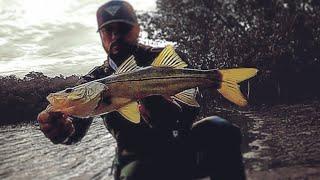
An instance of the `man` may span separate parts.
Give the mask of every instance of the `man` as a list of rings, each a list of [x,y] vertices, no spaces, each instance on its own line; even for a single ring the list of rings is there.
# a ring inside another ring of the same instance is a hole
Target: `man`
[[[239,129],[219,117],[209,117],[193,124],[200,109],[174,101],[168,100],[161,96],[150,96],[139,101],[139,108],[142,120],[138,125],[128,121],[117,112],[112,112],[102,116],[105,126],[117,141],[116,166],[115,179],[131,179],[135,180],[154,179],[192,179],[197,177],[206,176],[219,179],[245,179],[240,148],[241,135]],[[108,59],[102,65],[95,68],[82,78],[80,83],[86,82],[111,75],[128,56],[134,55],[138,66],[149,66],[163,48],[154,48],[138,44],[138,36],[140,31],[136,16],[132,7],[127,1],[110,1],[100,7],[97,12],[98,30],[102,41],[102,45],[108,55]],[[49,106],[37,116],[40,127],[46,137],[56,144],[72,144],[79,141],[83,138],[92,122],[92,118],[84,119],[70,117],[58,112],[51,112]]]

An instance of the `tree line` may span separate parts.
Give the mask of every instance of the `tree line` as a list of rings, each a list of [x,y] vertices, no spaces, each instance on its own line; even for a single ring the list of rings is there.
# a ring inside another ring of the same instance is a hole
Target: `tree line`
[[[0,76],[0,108],[1,112],[0,121],[0,125],[11,123],[24,122],[34,122],[39,112],[46,108],[48,104],[46,98],[49,93],[55,92],[66,88],[74,86],[79,79],[79,76],[74,76],[65,77],[61,75],[60,76],[52,77],[45,76],[43,73],[37,72],[30,72],[22,78],[19,78],[13,75],[7,76]]]
[[[318,77],[320,77],[320,1],[316,0],[230,0],[226,1],[214,0],[162,0],[157,2],[158,8],[158,14],[149,17],[149,23],[142,26],[149,32],[149,38],[160,38],[176,42],[179,49],[187,54],[187,60],[195,67],[201,69],[240,67],[257,67],[259,71],[258,76],[250,81],[250,85],[244,84],[244,92],[250,86],[250,93],[248,93],[251,103],[256,104],[290,103],[320,96],[320,87]]]

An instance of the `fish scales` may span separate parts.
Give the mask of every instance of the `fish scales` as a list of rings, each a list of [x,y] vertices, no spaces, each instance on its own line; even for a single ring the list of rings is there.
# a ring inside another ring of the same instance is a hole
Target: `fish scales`
[[[182,69],[177,69],[166,67],[150,67],[142,69],[138,71],[117,75],[111,78],[104,82],[109,88],[111,96],[116,97],[125,97],[130,98],[134,97],[137,99],[152,95],[160,94],[169,96],[180,92],[184,90],[196,87],[204,87],[213,86],[213,84],[219,84],[221,81],[219,72],[216,70],[204,70]]]
[[[187,64],[183,62],[175,52],[172,46],[167,46],[158,56],[149,67],[142,68],[137,66],[134,56],[130,56],[116,71],[114,75],[93,81],[71,88],[48,95],[47,99],[49,101],[53,111],[59,111],[71,115],[79,117],[85,117],[99,115],[113,111],[117,111],[125,118],[134,123],[140,123],[140,113],[138,107],[137,100],[152,95],[160,95],[172,98],[188,105],[199,107],[198,103],[195,96],[195,87],[211,87],[211,89],[219,92],[224,97],[230,101],[242,107],[247,105],[247,101],[242,94],[240,88],[239,83],[256,75],[258,70],[254,68],[242,68],[218,70],[206,70],[186,69]]]

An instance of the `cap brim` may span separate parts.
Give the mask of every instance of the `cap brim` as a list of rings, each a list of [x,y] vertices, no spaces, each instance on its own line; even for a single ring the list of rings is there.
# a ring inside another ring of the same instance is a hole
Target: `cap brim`
[[[119,19],[117,20],[116,18],[115,20],[111,20],[106,22],[101,25],[100,26],[97,31],[98,32],[104,27],[109,24],[117,22],[120,22],[128,24],[133,26],[136,25],[137,25],[137,23],[129,21],[123,20],[124,19]]]

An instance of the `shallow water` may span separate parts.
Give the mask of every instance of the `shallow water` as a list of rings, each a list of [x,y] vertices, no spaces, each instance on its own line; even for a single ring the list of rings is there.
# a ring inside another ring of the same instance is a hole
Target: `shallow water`
[[[48,139],[44,137],[38,126],[29,124],[24,124],[13,126],[4,126],[0,127],[0,179],[47,179],[68,179],[72,178],[79,179],[112,179],[110,173],[116,144],[112,136],[107,131],[100,118],[96,118],[91,126],[87,134],[80,143],[71,146],[57,145],[52,144]],[[243,150],[246,152],[250,151],[248,144],[246,119],[239,119],[236,112],[231,112],[224,109],[217,109],[216,114],[228,119],[234,123],[240,126],[244,133]]]
[[[0,179],[68,179],[72,178],[79,179],[113,179],[109,174],[111,170],[115,146],[115,143],[112,137],[107,131],[102,122],[101,119],[96,119],[91,126],[87,134],[80,143],[71,146],[57,145],[52,144],[42,133],[37,126],[28,124],[15,126],[6,126],[0,127]]]

